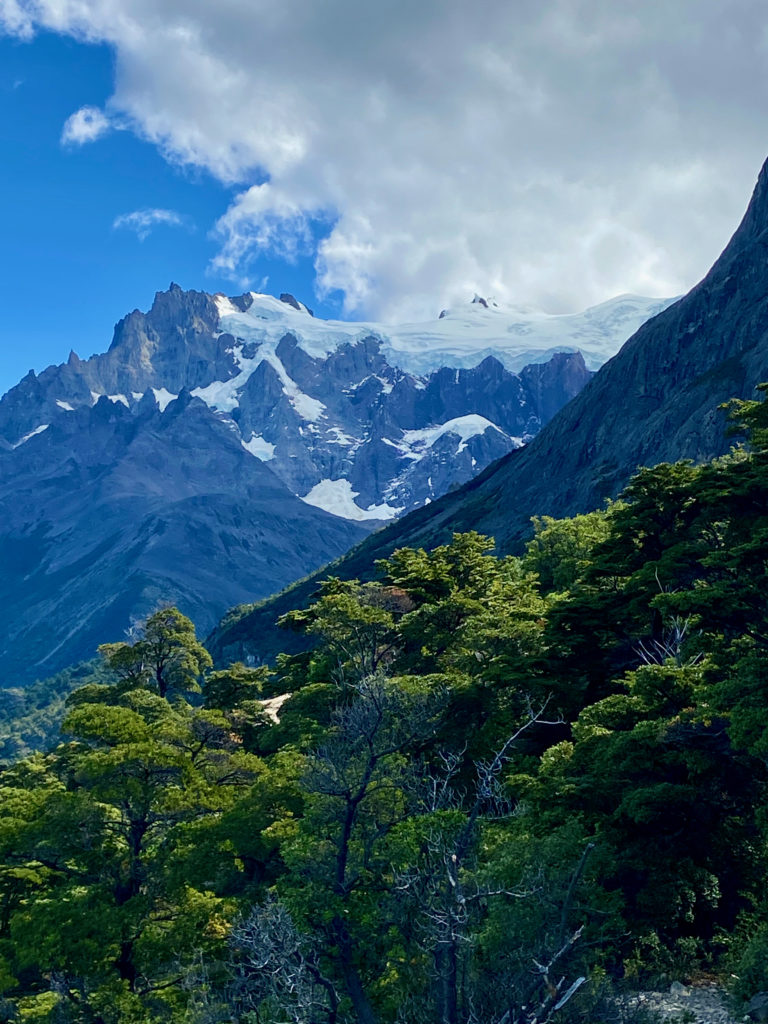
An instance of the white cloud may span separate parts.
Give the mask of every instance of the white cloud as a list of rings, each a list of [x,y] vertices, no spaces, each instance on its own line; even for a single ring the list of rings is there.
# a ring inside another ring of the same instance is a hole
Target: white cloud
[[[28,13],[25,6],[18,0],[0,0],[0,30],[8,34],[27,39],[32,37],[34,30],[33,20]]]
[[[270,183],[261,183],[238,195],[228,210],[217,222],[214,233],[222,242],[222,248],[213,262],[216,269],[236,278],[252,252],[266,253],[292,262],[299,255],[310,251],[312,244],[311,215],[319,212],[303,207],[288,195],[283,194]]]
[[[155,208],[138,210],[117,216],[112,225],[114,229],[127,229],[135,232],[140,241],[144,241],[156,226],[161,225],[175,227],[182,227],[186,225],[185,219],[175,211]]]
[[[763,99],[768,57],[764,0],[680,0],[672,6],[660,0],[515,0],[407,0],[367,5],[353,0],[163,0],[0,0],[0,26],[22,35],[35,26],[114,46],[117,72],[109,114],[156,144],[169,160],[202,168],[242,190],[216,227],[222,244],[216,267],[240,277],[258,252],[289,256],[312,246],[312,221],[319,216],[328,228],[317,252],[318,288],[344,291],[347,309],[378,317],[423,316],[476,291],[556,310],[581,307],[622,291],[673,295],[694,283],[722,248],[740,215],[765,153],[768,113]]]
[[[83,106],[67,119],[62,129],[61,142],[65,145],[82,145],[94,141],[108,132],[111,127],[110,121],[103,111],[93,106]]]

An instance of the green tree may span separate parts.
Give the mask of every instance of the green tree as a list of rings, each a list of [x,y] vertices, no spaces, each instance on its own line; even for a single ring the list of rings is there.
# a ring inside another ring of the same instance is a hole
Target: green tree
[[[569,591],[580,580],[593,561],[596,548],[608,538],[610,531],[610,508],[559,520],[549,516],[533,516],[534,537],[527,543],[524,565],[527,570],[537,574],[544,593]]]
[[[176,701],[173,705],[149,690],[138,688],[120,694],[110,703],[75,702],[63,726],[72,740],[44,759],[20,763],[4,773],[0,827],[0,875],[6,908],[3,947],[10,989],[23,998],[41,999],[55,976],[57,1000],[76,1020],[110,1022],[167,1020],[184,1004],[181,979],[200,948],[212,955],[222,946],[235,907],[228,895],[233,879],[245,871],[236,846],[254,847],[253,822],[245,836],[234,812],[243,794],[269,774],[262,761],[246,753],[222,714]]]
[[[199,677],[213,664],[210,656],[196,636],[194,624],[175,607],[165,607],[149,616],[138,628],[135,642],[120,642],[101,645],[99,650],[109,666],[127,686],[146,686],[152,680],[159,695],[164,698],[170,690],[181,691],[199,690]]]

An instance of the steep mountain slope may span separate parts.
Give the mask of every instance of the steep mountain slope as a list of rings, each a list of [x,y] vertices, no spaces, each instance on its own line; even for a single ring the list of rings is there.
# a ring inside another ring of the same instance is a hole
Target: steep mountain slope
[[[496,462],[468,484],[371,537],[332,569],[341,576],[371,575],[374,560],[401,546],[433,546],[448,539],[453,532],[474,529],[494,536],[501,551],[515,550],[530,531],[530,517],[537,514],[568,515],[598,507],[606,497],[615,496],[638,466],[683,458],[701,460],[726,452],[733,442],[725,434],[726,421],[717,406],[733,396],[751,397],[757,383],[768,378],[768,162],[763,167],[746,214],[730,243],[704,280],[686,296],[643,325],[614,358],[605,365],[571,403],[561,410],[531,443]],[[212,639],[218,655],[264,657],[286,642],[272,631],[276,615],[306,599],[313,589],[312,580],[287,596],[244,615],[231,614]]]
[[[640,328],[621,350],[531,444],[494,465],[460,493],[449,495],[431,513],[404,525],[402,536],[430,538],[430,543],[454,530],[471,527],[494,535],[501,549],[510,550],[528,533],[531,514],[567,515],[597,507],[607,497],[615,496],[638,466],[685,458],[700,461],[728,451],[734,441],[725,434],[726,421],[718,406],[732,397],[753,397],[756,384],[768,377],[768,162],[763,166],[749,208],[735,235],[708,275],[689,294]]]
[[[4,681],[18,684],[94,654],[97,643],[120,638],[131,621],[166,601],[178,602],[202,628],[213,623],[230,604],[273,592],[363,537],[365,528],[311,507],[295,498],[269,468],[245,452],[236,435],[201,402],[184,391],[163,413],[149,400],[133,411],[102,397],[93,408],[78,410],[28,441],[13,460],[0,457],[0,601],[4,610],[0,646]]]

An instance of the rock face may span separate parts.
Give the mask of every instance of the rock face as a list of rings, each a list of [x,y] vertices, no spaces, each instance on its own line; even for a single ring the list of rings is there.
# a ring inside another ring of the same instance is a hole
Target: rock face
[[[641,326],[625,345],[529,444],[494,463],[467,484],[374,535],[333,570],[347,577],[371,575],[374,562],[400,546],[434,546],[449,540],[453,532],[474,529],[495,537],[500,551],[516,551],[531,531],[530,516],[545,514],[561,517],[593,509],[618,493],[639,466],[680,459],[704,460],[728,451],[734,440],[726,435],[726,419],[718,406],[732,397],[754,397],[756,384],[768,379],[768,163],[763,168],[746,214],[730,243],[707,276],[690,293]],[[258,659],[271,656],[286,641],[272,629],[277,614],[306,600],[314,587],[312,581],[264,608],[250,612],[214,635],[217,650]],[[520,375],[529,387],[556,371],[556,363],[526,369]],[[546,416],[550,394],[542,390],[537,408]]]
[[[474,307],[469,319],[448,318],[436,336],[404,328],[320,322],[294,296],[214,296],[170,286],[145,314],[136,310],[117,324],[110,350],[83,361],[73,352],[67,363],[28,375],[0,401],[0,591],[5,612],[0,647],[7,680],[22,682],[93,655],[96,643],[119,638],[133,620],[172,600],[206,630],[231,604],[263,598],[344,552],[387,519],[428,504],[529,439],[593,376],[573,339],[590,338],[589,359],[623,327],[658,302],[624,298],[603,311],[550,324],[537,354],[535,336],[527,331],[522,351],[507,334],[500,338],[498,357],[488,352],[493,331],[520,322],[487,305]],[[522,357],[542,360],[513,372],[506,364]],[[433,366],[421,375],[397,364],[404,363]],[[447,346],[456,353],[453,365],[441,365]],[[483,355],[471,360],[474,332]]]
[[[597,374],[572,403],[561,410],[530,445],[500,461],[470,483],[464,491],[448,495],[424,514],[400,525],[399,542],[434,542],[468,525],[495,536],[501,550],[512,550],[530,530],[530,517],[535,514],[568,515],[598,507],[606,497],[615,496],[638,466],[688,458],[699,461],[727,452],[734,442],[726,433],[726,417],[717,407],[732,397],[755,398],[754,387],[768,376],[768,162],[762,170],[749,207],[733,238],[708,275],[688,295],[645,324]]]
[[[20,683],[94,654],[98,643],[120,638],[131,622],[166,602],[178,603],[204,630],[231,604],[270,594],[360,540],[366,531],[360,526],[311,507],[294,497],[269,468],[245,452],[236,433],[186,390],[161,413],[154,401],[143,401],[130,409],[103,397],[91,408],[77,409],[9,455],[0,455],[0,599],[4,612],[0,648],[6,682]]]
[[[735,1024],[746,1019],[726,992],[715,985],[684,986],[674,981],[668,992],[648,991],[626,994],[613,1000],[613,1009],[619,1020],[654,1019],[662,1022],[688,1020],[693,1024]]]

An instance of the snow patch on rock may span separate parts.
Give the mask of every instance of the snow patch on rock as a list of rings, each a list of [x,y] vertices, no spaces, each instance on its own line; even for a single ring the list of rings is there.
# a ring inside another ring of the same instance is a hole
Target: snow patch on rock
[[[460,438],[457,454],[465,450],[468,440],[473,437],[485,433],[489,428],[503,434],[499,427],[481,415],[471,414],[449,420],[440,425],[419,430],[404,430],[402,442],[409,451],[413,449],[427,449],[431,447],[442,437],[447,434],[453,434]],[[523,443],[521,439],[514,437],[515,446],[520,447]]]
[[[334,480],[324,479],[314,486],[302,499],[306,503],[322,509],[342,518],[358,521],[371,520],[390,520],[404,510],[384,504],[361,509],[354,500],[359,496],[359,492],[353,492],[350,481],[343,479]]]
[[[154,388],[151,389],[153,393],[161,414],[165,409],[169,403],[177,399],[178,395],[170,392],[164,386],[158,389]]]
[[[33,437],[43,432],[49,428],[49,424],[42,424],[26,434],[22,437],[14,444],[12,446],[14,449],[19,447],[29,441]]]
[[[241,441],[242,447],[261,461],[266,462],[272,460],[275,454],[275,445],[267,441],[261,436],[254,436],[248,441]]]

